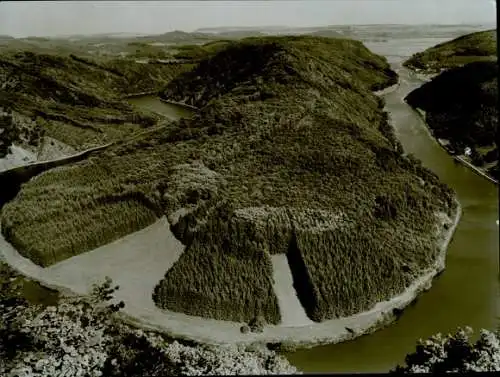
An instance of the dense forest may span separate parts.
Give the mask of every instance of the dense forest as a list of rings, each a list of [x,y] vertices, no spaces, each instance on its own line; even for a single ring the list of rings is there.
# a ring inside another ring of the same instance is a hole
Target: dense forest
[[[194,203],[190,201],[193,194],[179,196],[178,189],[167,185],[167,211],[174,214],[180,208],[188,208],[187,214],[179,218],[173,228],[188,248],[155,290],[155,299],[161,307],[221,319],[248,320],[249,313],[262,314],[268,322],[277,323],[279,318],[271,286],[270,253],[286,253],[293,271],[295,287],[309,317],[318,321],[350,314],[370,308],[375,302],[399,292],[435,258],[436,248],[432,238],[425,235],[436,224],[432,214],[439,209],[453,211],[452,194],[435,176],[410,158],[404,157],[382,110],[383,103],[371,92],[396,83],[396,77],[384,59],[371,53],[358,41],[305,37],[272,38],[250,38],[237,44],[233,43],[216,53],[211,52],[195,69],[174,79],[162,93],[162,97],[202,108],[200,114],[190,121],[180,122],[178,130],[171,138],[198,146],[193,158],[204,161],[204,166],[194,165],[188,171],[198,170],[198,179],[189,176],[197,192]],[[203,187],[202,178],[210,169],[220,183],[216,190],[211,184]],[[423,177],[428,187],[427,195],[416,183],[417,175]],[[389,256],[380,247],[388,242],[393,253]],[[230,275],[242,277],[235,280],[222,271],[232,271]],[[208,207],[215,213],[206,216]],[[415,243],[407,244],[409,236]],[[259,291],[259,299],[252,298]]]

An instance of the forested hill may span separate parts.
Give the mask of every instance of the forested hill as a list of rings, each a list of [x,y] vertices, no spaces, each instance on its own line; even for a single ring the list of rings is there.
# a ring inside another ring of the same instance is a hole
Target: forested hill
[[[406,101],[412,106],[426,111],[426,119],[427,123],[437,138],[449,140],[454,150],[461,154],[466,146],[472,148],[472,162],[477,166],[484,168],[494,177],[498,180],[498,147],[496,142],[498,129],[498,64],[494,62],[476,62],[446,71],[414,91],[407,96]]]
[[[438,211],[454,214],[454,193],[416,160],[404,154],[383,111],[383,101],[371,91],[394,84],[398,80],[385,59],[370,52],[358,41],[310,37],[253,38],[230,44],[207,56],[192,70],[175,78],[161,94],[166,98],[202,108],[195,117],[157,127],[116,144],[92,160],[49,171],[23,185],[19,194],[2,209],[2,233],[27,257],[45,266],[87,251],[147,226],[162,214],[166,214],[175,235],[187,248],[156,288],[153,297],[160,307],[195,315],[244,322],[259,317],[270,323],[279,323],[280,314],[273,286],[272,254],[286,254],[293,272],[294,286],[308,316],[317,322],[370,309],[374,304],[398,294],[435,262],[438,251],[436,231],[444,229],[435,215]],[[57,190],[49,189],[57,181]]]
[[[280,96],[293,91],[298,85],[311,84],[317,89],[329,87],[332,83],[345,89],[363,90],[375,90],[397,83],[397,76],[389,67],[385,59],[370,52],[361,42],[352,40],[302,36],[287,37],[246,38],[239,42],[227,42],[223,44],[209,44],[204,52],[206,59],[200,63],[196,69],[178,77],[169,84],[163,94],[165,98],[178,100],[202,108],[210,99],[229,94],[234,97],[244,93],[255,100],[274,97],[272,90],[276,85],[290,87],[283,92],[280,89]],[[263,98],[257,97],[259,93]],[[214,49],[208,49],[213,45]],[[326,81],[322,82],[323,77]]]
[[[441,70],[461,66],[468,63],[479,61],[497,61],[497,29],[468,34],[432,47],[422,52],[417,53],[407,60],[404,64],[407,68],[421,70],[429,73],[440,72]]]
[[[279,323],[280,314],[273,286],[272,254],[284,253],[290,261],[296,290],[308,316],[317,322],[366,310],[400,292],[435,262],[438,253],[437,230],[444,230],[435,214],[440,211],[453,215],[455,208],[452,191],[413,158],[404,155],[383,111],[383,101],[372,92],[396,83],[397,78],[385,59],[372,53],[358,41],[309,37],[250,38],[207,55],[194,69],[175,78],[161,94],[166,98],[202,108],[196,116],[160,126],[115,144],[95,158],[64,168],[51,170],[23,185],[19,194],[2,209],[2,233],[27,257],[45,266],[93,249],[146,226],[165,213],[175,235],[187,248],[156,288],[153,297],[160,307],[195,315],[243,322],[259,316],[270,323]]]
[[[182,121],[162,139],[171,143],[168,162],[180,164],[172,172],[171,183],[166,184],[166,210],[173,222],[174,233],[189,247],[155,290],[155,301],[162,307],[191,314],[224,319],[247,320],[261,314],[268,322],[279,322],[276,298],[273,293],[270,254],[287,253],[298,295],[309,317],[318,321],[363,311],[401,291],[436,259],[437,251],[435,240],[436,211],[454,212],[453,193],[413,158],[405,157],[389,126],[382,101],[371,92],[393,84],[398,80],[385,59],[372,53],[355,40],[302,37],[253,38],[232,44],[209,56],[194,69],[175,78],[162,93],[165,99],[179,101],[202,108],[200,114],[190,120]]]

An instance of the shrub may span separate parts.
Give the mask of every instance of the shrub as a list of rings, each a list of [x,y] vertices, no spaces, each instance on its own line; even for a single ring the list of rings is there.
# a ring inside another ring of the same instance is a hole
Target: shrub
[[[248,325],[244,325],[240,327],[240,331],[242,334],[246,334],[250,332],[251,331],[249,326]]]
[[[394,371],[398,373],[449,373],[488,372],[500,371],[500,338],[498,334],[484,329],[480,331],[480,339],[474,343],[470,341],[469,337],[473,330],[468,328],[466,329],[459,329],[453,334],[449,334],[444,337],[438,334],[424,341],[419,341],[415,352],[408,355],[404,366],[398,366]]]
[[[271,351],[260,349],[249,350],[236,347],[214,347],[168,341],[161,335],[134,329],[118,321],[114,314],[124,306],[108,303],[117,287],[112,287],[112,281],[108,278],[104,283],[94,285],[89,296],[79,296],[63,298],[57,305],[44,308],[19,301],[13,302],[5,299],[6,290],[2,290],[0,306],[0,374],[11,377],[36,375],[41,376],[126,376],[149,375],[153,376],[176,375],[224,374],[286,374],[297,373],[297,369],[290,365],[285,358]],[[14,294],[15,286],[8,286],[8,290]]]
[[[252,332],[263,332],[264,328],[265,324],[266,326],[266,321],[263,316],[256,316],[258,317],[254,317],[249,323],[249,326]]]

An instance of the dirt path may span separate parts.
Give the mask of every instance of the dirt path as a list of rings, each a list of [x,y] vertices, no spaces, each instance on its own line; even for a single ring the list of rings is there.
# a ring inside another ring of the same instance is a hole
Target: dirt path
[[[109,244],[100,247],[92,251],[68,259],[44,269],[44,272],[61,283],[78,292],[86,292],[92,281],[102,281],[107,275],[113,279],[113,283],[121,287],[115,297],[129,303],[133,302],[141,306],[149,306],[152,302],[151,295],[155,286],[180,256],[185,248],[171,233],[166,218],[162,218],[152,225]]]
[[[285,254],[278,254],[271,257],[273,266],[274,290],[277,297],[281,316],[281,326],[306,326],[314,323],[307,316],[304,309],[297,296],[293,283],[292,274]]]

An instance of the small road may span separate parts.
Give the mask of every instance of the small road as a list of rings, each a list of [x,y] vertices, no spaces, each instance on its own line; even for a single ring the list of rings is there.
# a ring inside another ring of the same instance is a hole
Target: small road
[[[472,169],[474,171],[481,176],[498,185],[499,182],[469,162],[464,159],[463,157],[459,156],[454,156],[455,159]]]

